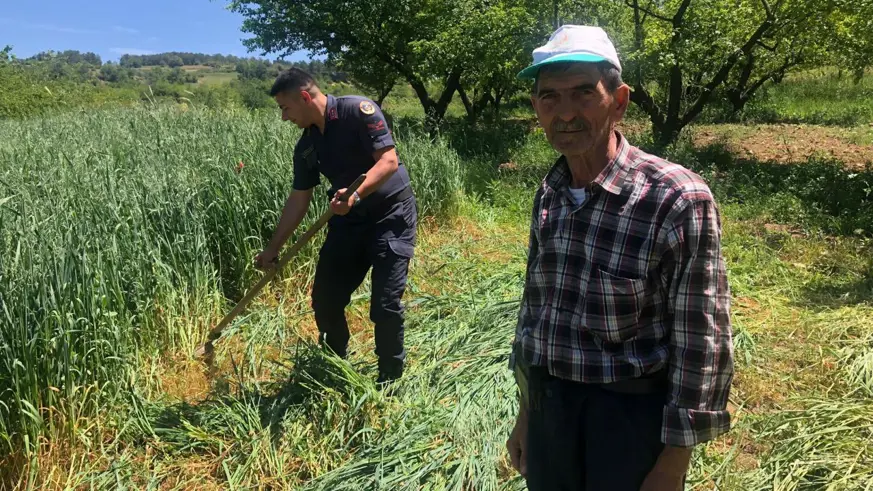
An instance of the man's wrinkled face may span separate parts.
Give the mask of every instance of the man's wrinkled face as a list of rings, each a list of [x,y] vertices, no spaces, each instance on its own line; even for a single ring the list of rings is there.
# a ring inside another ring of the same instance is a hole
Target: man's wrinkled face
[[[290,121],[300,128],[304,129],[311,126],[312,122],[308,121],[309,106],[313,100],[307,91],[291,91],[289,90],[281,92],[274,97],[282,113],[282,121]]]
[[[540,124],[544,130],[548,140],[555,149],[566,156],[584,155],[607,140],[614,123],[620,120],[626,107],[627,87],[623,86],[614,92],[610,92],[604,83],[602,75],[597,66],[591,63],[570,63],[563,66],[547,67],[540,71],[535,91],[532,95],[532,103]]]

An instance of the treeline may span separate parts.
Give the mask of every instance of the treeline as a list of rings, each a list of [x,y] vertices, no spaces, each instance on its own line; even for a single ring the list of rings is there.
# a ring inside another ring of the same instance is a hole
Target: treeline
[[[24,60],[27,61],[36,61],[40,62],[55,61],[72,65],[83,64],[99,67],[103,64],[100,56],[92,52],[82,52],[75,50],[66,50],[61,52],[49,51],[44,51]]]
[[[184,52],[166,52],[148,55],[138,55],[124,54],[119,61],[119,66],[132,68],[151,67],[179,67],[189,65],[206,66],[215,68],[244,65],[262,66],[268,69],[277,66],[288,66],[292,65],[320,72],[326,69],[324,62],[316,61],[311,64],[304,62],[296,62],[292,63],[260,59],[252,57],[238,57],[233,55],[211,54]]]
[[[250,59],[236,62],[235,69],[241,79],[266,80],[275,78],[282,71],[288,68],[293,67],[304,70],[311,74],[317,79],[321,80],[340,81],[346,81],[347,77],[336,65],[329,60],[326,62],[318,60],[314,60],[310,62],[299,61],[290,63],[284,62],[274,62],[267,60],[261,60]]]
[[[280,10],[272,0],[251,0],[232,3],[232,9],[244,17],[243,31],[254,35],[243,43],[251,48],[274,52],[305,50],[326,53],[356,84],[384,96],[400,81],[412,87],[433,129],[438,126],[456,94],[463,102],[471,121],[487,112],[498,113],[501,102],[524,91],[530,85],[519,84],[515,74],[531,60],[531,50],[545,42],[556,27],[563,24],[599,25],[608,32],[622,57],[624,81],[632,88],[631,102],[650,118],[657,143],[670,144],[682,130],[717,102],[736,115],[763,89],[782,82],[789,73],[825,66],[838,66],[861,76],[873,63],[873,0],[729,0],[656,2],[601,0],[443,0],[439,2],[398,2],[394,0],[344,0],[342,15],[335,15],[335,0],[284,1]]]
[[[121,57],[119,63],[121,66],[134,68],[149,66],[159,66],[174,67],[186,65],[202,65],[216,67],[234,64],[245,59],[243,58],[231,55],[195,53],[187,52],[166,52],[157,54],[141,55],[136,55],[126,54]]]
[[[237,68],[237,79],[215,84],[198,84],[198,76],[208,75],[212,70],[190,72],[178,67],[173,68],[161,66],[134,68],[110,62],[99,64],[97,54],[71,51],[57,53],[47,52],[24,59],[15,58],[11,47],[7,46],[0,51],[0,119],[29,117],[59,110],[146,102],[165,101],[214,107],[236,105],[252,108],[275,108],[275,102],[268,94],[274,76],[281,69],[291,66],[307,69],[326,81],[336,78],[335,66],[322,62],[262,63],[258,60],[243,60]]]

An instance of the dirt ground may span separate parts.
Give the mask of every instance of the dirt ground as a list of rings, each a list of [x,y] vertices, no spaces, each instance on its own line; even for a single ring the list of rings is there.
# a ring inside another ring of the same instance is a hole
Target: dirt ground
[[[851,128],[782,124],[775,125],[700,125],[692,129],[693,139],[696,145],[705,145],[725,140],[731,149],[739,155],[744,157],[762,161],[773,161],[783,163],[803,163],[811,157],[816,157],[840,160],[850,167],[862,169],[867,165],[873,165],[873,125]]]

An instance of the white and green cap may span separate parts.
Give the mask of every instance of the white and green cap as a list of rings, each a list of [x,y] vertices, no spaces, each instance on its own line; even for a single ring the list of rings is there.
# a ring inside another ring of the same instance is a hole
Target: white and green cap
[[[549,64],[563,62],[608,62],[617,68],[621,73],[621,67],[615,47],[604,30],[599,27],[591,26],[565,25],[554,31],[546,44],[537,48],[533,52],[533,64],[521,71],[517,77],[521,79],[531,79],[535,78],[540,68]]]

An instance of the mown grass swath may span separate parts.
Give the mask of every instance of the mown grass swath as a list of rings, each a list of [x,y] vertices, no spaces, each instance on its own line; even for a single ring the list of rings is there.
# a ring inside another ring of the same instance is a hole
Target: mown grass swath
[[[7,448],[33,447],[39,434],[74,431],[79,418],[111,403],[131,361],[139,354],[167,350],[191,353],[211,324],[228,308],[223,299],[237,300],[258,274],[250,265],[251,258],[269,238],[291,185],[290,168],[297,131],[272,114],[257,115],[239,110],[179,112],[173,109],[139,109],[113,112],[88,112],[0,125],[0,254],[2,305],[0,339],[0,437]],[[450,211],[458,189],[458,159],[436,147],[410,140],[407,158],[424,213]],[[320,187],[304,227],[326,206],[326,192]],[[301,264],[311,264],[318,242],[307,247],[289,271]]]

